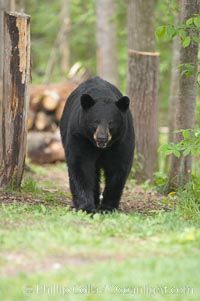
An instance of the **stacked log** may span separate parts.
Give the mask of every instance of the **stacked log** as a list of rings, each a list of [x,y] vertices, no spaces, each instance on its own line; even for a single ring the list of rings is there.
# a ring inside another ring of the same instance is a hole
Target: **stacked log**
[[[54,163],[60,161],[64,161],[65,157],[64,154],[64,150],[61,143],[60,134],[58,129],[54,132],[47,132],[43,131],[39,132],[34,131],[28,132],[28,155],[31,160],[32,163],[39,164],[49,164]]]
[[[74,82],[67,83],[65,81],[64,83],[54,84],[48,84],[36,86],[31,88],[30,95],[30,103],[29,107],[27,127],[28,127],[28,155],[32,163],[42,164],[47,163],[53,163],[59,161],[64,161],[64,151],[62,145],[58,127],[59,123],[64,107],[67,98],[72,91],[76,88],[77,84]]]
[[[64,161],[64,152],[61,141],[59,130],[58,128],[60,119],[67,99],[73,90],[82,82],[90,78],[91,77],[90,72],[83,67],[79,61],[70,68],[68,75],[68,81],[56,84],[45,84],[31,87],[30,92],[30,101],[27,126],[28,128],[28,153],[29,157],[33,163],[43,164],[44,163],[53,163],[59,161]]]
[[[60,83],[62,84],[57,84],[41,85],[31,88],[30,99],[30,107],[28,117],[28,130],[45,131],[56,131],[66,100],[69,95],[74,89],[77,85],[74,83]]]

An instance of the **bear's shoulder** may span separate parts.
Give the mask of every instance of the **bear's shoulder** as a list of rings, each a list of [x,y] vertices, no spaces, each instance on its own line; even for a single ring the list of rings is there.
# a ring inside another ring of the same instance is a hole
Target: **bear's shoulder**
[[[87,80],[78,86],[72,93],[69,98],[73,99],[77,99],[83,94],[88,94],[97,100],[102,98],[106,98],[113,99],[113,101],[115,101],[122,97],[122,93],[119,91],[117,87],[103,79],[97,76]]]

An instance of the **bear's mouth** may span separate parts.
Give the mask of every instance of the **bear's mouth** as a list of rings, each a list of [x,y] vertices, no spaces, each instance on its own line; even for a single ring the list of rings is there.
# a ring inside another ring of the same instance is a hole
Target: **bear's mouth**
[[[96,144],[98,148],[102,148],[102,149],[107,147],[107,144],[109,143],[105,142],[100,142],[102,141],[98,142],[100,141],[96,141]]]
[[[95,142],[97,147],[102,149],[106,148],[108,144],[112,137],[110,132],[108,128],[103,128],[102,126],[98,126],[93,136],[93,138]]]

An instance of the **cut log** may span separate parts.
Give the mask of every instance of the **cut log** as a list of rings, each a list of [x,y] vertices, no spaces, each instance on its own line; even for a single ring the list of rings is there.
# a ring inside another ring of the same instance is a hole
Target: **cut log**
[[[30,101],[30,111],[28,121],[28,130],[47,131],[54,131],[58,128],[58,124],[61,117],[66,100],[70,93],[76,88],[77,84],[65,81],[58,84],[45,84],[36,86],[31,88]],[[35,113],[35,118],[34,116]],[[33,119],[33,124],[32,122]]]
[[[42,96],[41,94],[37,94],[33,96],[29,99],[31,99],[30,104],[30,109],[36,112],[39,112],[37,111],[41,110],[41,104]]]
[[[38,112],[36,116],[35,123],[35,128],[40,131],[42,131],[46,130],[51,127],[52,120],[51,116],[47,115],[46,113],[41,111],[42,112]]]
[[[36,115],[36,114],[33,110],[29,110],[28,115],[27,128],[28,130],[32,130],[34,126]]]
[[[60,121],[60,119],[62,115],[66,101],[64,100],[62,100],[59,104],[56,110],[55,117],[56,121]]]
[[[44,94],[42,98],[42,105],[44,109],[48,111],[52,111],[56,110],[56,109],[58,105],[60,100],[60,96],[59,95],[56,91],[52,90],[48,90],[44,91]]]
[[[59,131],[54,132],[56,133],[48,132],[29,132],[28,135],[28,155],[31,160],[32,163],[41,164],[53,163],[59,161],[64,161],[65,159],[64,149],[63,149],[62,145]]]
[[[39,147],[42,143],[46,143],[46,144],[50,143],[51,139],[53,139],[57,141],[61,141],[59,130],[57,130],[57,131],[53,133],[49,131],[44,132],[40,132],[32,131],[28,132],[27,140],[28,140],[27,146],[28,152],[34,151],[34,150],[39,148]]]

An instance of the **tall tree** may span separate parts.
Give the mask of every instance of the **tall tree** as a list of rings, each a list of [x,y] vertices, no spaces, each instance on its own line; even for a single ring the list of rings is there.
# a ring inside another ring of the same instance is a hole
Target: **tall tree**
[[[116,28],[115,24],[116,4],[116,0],[97,0],[96,5],[96,12],[97,18],[96,16],[97,22],[96,36],[97,42],[97,73],[106,80],[118,86],[117,50],[116,41]]]
[[[61,17],[60,28],[56,37],[54,45],[50,54],[49,60],[48,60],[45,74],[43,82],[48,82],[51,80],[51,76],[54,68],[59,58],[60,58],[61,64],[61,70],[65,73],[68,71],[69,67],[69,29],[70,23],[69,8],[69,4],[70,4],[69,0],[63,0],[61,8]],[[59,51],[61,55],[59,56]]]
[[[0,147],[2,144],[2,105],[3,87],[3,74],[4,56],[4,25],[3,27],[4,21],[3,23],[4,17],[4,11],[10,9],[10,0],[0,0]],[[2,156],[2,152],[0,152],[0,161],[1,163]]]
[[[129,50],[128,73],[128,80],[127,93],[131,100],[131,109],[133,114],[136,137],[136,148],[138,156],[138,160],[140,160],[140,170],[137,171],[136,178],[141,181],[153,178],[153,174],[157,168],[158,159],[157,155],[158,139],[158,100],[159,70],[159,54],[155,52],[154,19],[154,0],[144,1],[146,0],[127,0],[128,32],[128,46]]]
[[[70,50],[69,49],[69,37],[70,19],[70,0],[63,0],[61,15],[61,21],[63,29],[63,36],[60,44],[61,60],[61,68],[64,74],[68,71],[69,71]]]
[[[9,1],[4,0],[0,0],[0,42],[1,40],[0,47],[0,115],[1,113],[1,109],[2,93],[2,89],[3,73],[3,39],[4,41],[3,34],[3,15],[4,11],[7,7],[7,2]]]
[[[173,40],[172,49],[172,59],[171,70],[170,91],[169,102],[168,123],[169,132],[168,135],[168,143],[174,142],[173,141],[173,137],[175,129],[175,115],[177,102],[178,94],[177,96],[179,78],[179,74],[178,67],[180,63],[180,54],[181,42],[180,37],[176,36],[175,36]],[[175,11],[175,26],[177,26],[180,21],[180,0],[176,0],[176,4],[177,8]],[[165,169],[168,173],[169,161],[172,159],[168,155],[165,161]]]
[[[27,0],[15,0],[16,4],[16,10],[19,12],[24,12],[25,10],[25,1]]]
[[[177,95],[179,79],[179,74],[178,67],[180,63],[180,52],[181,44],[180,37],[176,36],[173,40],[173,45],[172,52],[173,52],[172,56],[171,77],[170,95],[169,102],[169,129],[168,142],[173,142],[173,133],[175,129],[175,114],[177,102],[178,95]],[[180,21],[180,0],[177,0],[177,10],[175,13],[175,27]]]
[[[28,102],[28,94],[30,70],[30,17],[26,15],[13,12],[6,12],[4,15],[4,59],[3,82],[2,118],[0,135],[2,144],[0,146],[0,152],[2,155],[0,159],[0,187],[4,187],[13,184],[19,186],[21,182],[24,166],[26,150],[26,134],[27,136],[26,126]]]
[[[180,52],[180,64],[184,64],[188,63],[194,65],[194,72],[192,76],[188,77],[184,75],[182,77],[179,71],[178,84],[177,99],[175,121],[175,130],[186,129],[191,129],[194,127],[194,123],[196,100],[197,86],[196,82],[198,61],[198,44],[192,40],[189,46],[185,48],[181,47]],[[179,158],[172,156],[170,162],[169,177],[168,190],[176,189],[176,188],[185,184],[190,179],[191,175],[192,163],[192,159],[191,155],[186,156],[182,156]],[[181,0],[180,6],[181,10],[181,22],[184,23],[195,14],[200,14],[200,0],[195,0],[191,1]],[[182,137],[182,133],[175,133],[173,139],[176,144],[181,141]]]

